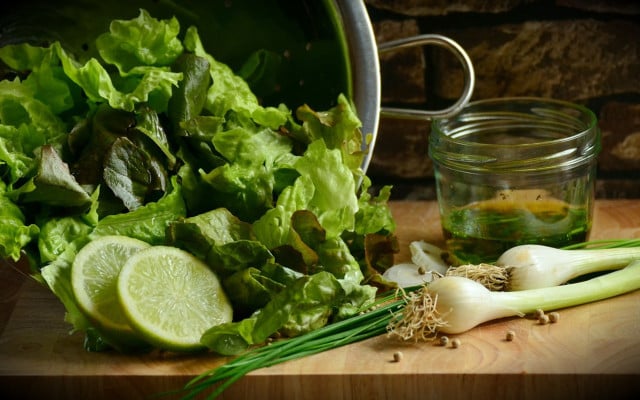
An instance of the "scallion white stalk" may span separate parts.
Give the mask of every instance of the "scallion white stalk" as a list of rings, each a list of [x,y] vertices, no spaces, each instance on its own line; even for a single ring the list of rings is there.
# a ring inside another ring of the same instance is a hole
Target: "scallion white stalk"
[[[632,261],[640,258],[640,247],[603,248],[599,249],[576,249],[572,250],[560,249],[541,245],[530,244],[513,247],[502,254],[495,265],[505,268],[508,277],[505,282],[505,291],[515,291],[555,286],[565,283],[574,278],[591,273],[613,270],[623,268]]]

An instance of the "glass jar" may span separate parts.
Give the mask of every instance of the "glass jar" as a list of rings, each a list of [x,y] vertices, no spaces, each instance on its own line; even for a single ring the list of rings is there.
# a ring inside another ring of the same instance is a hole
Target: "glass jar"
[[[600,150],[600,132],[595,114],[583,106],[553,99],[535,98],[502,98],[470,102],[460,113],[452,117],[433,121],[429,142],[429,154],[433,162],[438,202],[446,245],[454,263],[470,263],[493,262],[506,250],[516,245],[534,243],[560,247],[588,240],[592,222],[597,156]]]

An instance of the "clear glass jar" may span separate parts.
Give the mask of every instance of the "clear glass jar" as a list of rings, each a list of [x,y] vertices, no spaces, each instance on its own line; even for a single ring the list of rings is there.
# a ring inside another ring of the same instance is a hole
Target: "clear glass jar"
[[[597,155],[600,150],[600,132],[595,114],[583,106],[557,100],[538,98],[500,98],[469,103],[460,113],[452,117],[433,121],[429,142],[429,154],[433,162],[440,215],[447,248],[456,263],[477,263],[494,261],[509,248],[520,244],[535,243],[559,247],[588,240],[592,223]]]

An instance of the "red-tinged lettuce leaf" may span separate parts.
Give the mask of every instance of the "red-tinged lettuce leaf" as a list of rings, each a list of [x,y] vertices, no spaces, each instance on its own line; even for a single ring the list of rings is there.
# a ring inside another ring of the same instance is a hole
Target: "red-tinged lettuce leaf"
[[[36,175],[30,180],[19,188],[9,194],[20,203],[39,203],[59,207],[85,209],[91,204],[91,197],[77,181],[71,173],[67,164],[63,161],[55,150],[51,145],[43,145],[38,160],[38,169]]]
[[[110,188],[114,195],[120,199],[128,210],[134,210],[142,206],[151,200],[161,197],[167,186],[167,180],[166,171],[160,163],[126,137],[118,137],[109,149],[104,160],[103,178],[106,185]]]
[[[136,109],[136,121],[135,130],[145,135],[153,144],[153,146],[150,144],[144,147],[152,154],[157,154],[159,150],[166,159],[166,168],[173,170],[177,161],[170,144],[164,128],[156,111],[147,106],[141,106]],[[140,141],[145,144],[149,141]],[[158,153],[157,158],[160,158]]]
[[[95,229],[91,235],[92,237],[108,235],[124,235],[142,240],[153,245],[166,243],[166,231],[170,223],[186,216],[186,209],[181,193],[181,188],[176,176],[171,179],[170,190],[161,198],[157,201],[148,203],[132,211],[118,214],[113,214],[100,219]]]
[[[173,93],[168,106],[168,114],[174,134],[178,136],[187,136],[188,132],[185,125],[200,115],[205,103],[208,89],[211,84],[211,77],[209,73],[210,64],[206,58],[198,56],[192,53],[182,53],[172,65],[172,71],[183,73],[183,79]]]

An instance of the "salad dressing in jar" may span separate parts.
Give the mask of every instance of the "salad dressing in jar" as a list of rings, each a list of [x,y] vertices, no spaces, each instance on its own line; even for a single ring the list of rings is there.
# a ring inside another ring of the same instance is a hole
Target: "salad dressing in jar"
[[[600,133],[595,115],[588,108],[562,101],[537,98],[503,98],[469,103],[462,112],[453,117],[433,121],[429,144],[429,155],[433,161],[442,227],[447,249],[456,263],[472,263],[493,262],[506,250],[516,245],[533,243],[560,247],[587,240],[591,228],[595,187],[596,159],[600,149]]]

